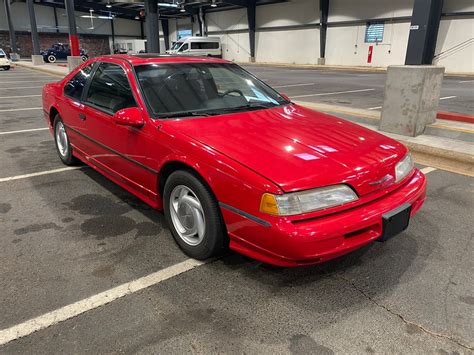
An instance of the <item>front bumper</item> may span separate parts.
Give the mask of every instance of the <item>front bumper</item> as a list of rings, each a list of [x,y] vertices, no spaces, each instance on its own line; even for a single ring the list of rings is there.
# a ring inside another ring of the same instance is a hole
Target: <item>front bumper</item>
[[[412,207],[410,217],[416,214],[421,207],[426,197],[426,177],[417,169],[409,180],[392,192],[382,197],[362,205],[338,212],[309,219],[297,221],[282,218],[279,222],[265,226],[247,218],[231,210],[222,208],[223,215],[230,237],[230,248],[238,252],[258,260],[271,264],[282,266],[296,266],[321,263],[353,251],[379,238],[382,234],[382,215],[396,208],[405,203],[410,203]]]

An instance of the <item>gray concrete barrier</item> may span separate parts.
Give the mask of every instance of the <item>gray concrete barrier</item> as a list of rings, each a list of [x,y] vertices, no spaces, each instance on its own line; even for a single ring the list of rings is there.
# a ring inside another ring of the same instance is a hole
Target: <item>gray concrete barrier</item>
[[[441,88],[444,72],[444,67],[434,66],[402,65],[403,66],[388,66],[384,97],[379,130],[413,137],[423,133],[425,126],[435,122]]]

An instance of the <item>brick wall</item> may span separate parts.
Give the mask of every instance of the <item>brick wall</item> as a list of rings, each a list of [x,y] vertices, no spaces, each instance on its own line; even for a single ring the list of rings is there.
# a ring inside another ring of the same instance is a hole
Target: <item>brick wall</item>
[[[92,57],[105,54],[110,54],[109,43],[109,38],[105,35],[79,35],[80,47],[86,49],[89,56]],[[40,41],[40,48],[45,49],[50,48],[53,44],[58,42],[63,43],[69,43],[68,34],[62,33],[39,33]],[[32,47],[31,34],[28,32],[16,32],[16,35],[18,51],[21,57],[29,57],[32,53]],[[4,49],[7,53],[11,52],[9,37],[9,31],[0,31],[0,48]]]

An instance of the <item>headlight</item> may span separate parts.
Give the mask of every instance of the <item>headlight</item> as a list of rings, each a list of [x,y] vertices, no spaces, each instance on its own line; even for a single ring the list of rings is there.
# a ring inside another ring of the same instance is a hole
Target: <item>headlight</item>
[[[410,153],[409,153],[396,165],[395,170],[396,183],[400,181],[404,178],[413,170],[414,166],[412,158]]]
[[[300,214],[314,211],[347,203],[358,199],[356,193],[349,187],[345,185],[336,185],[332,186],[320,188],[299,192],[291,193],[280,195],[276,195],[268,193],[263,194],[260,206],[260,211],[266,213],[273,215],[284,216]]]

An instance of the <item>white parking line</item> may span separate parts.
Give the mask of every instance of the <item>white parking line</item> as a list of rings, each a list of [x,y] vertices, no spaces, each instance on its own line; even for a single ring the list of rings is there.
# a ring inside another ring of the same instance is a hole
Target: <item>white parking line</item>
[[[279,88],[292,87],[307,86],[311,86],[316,84],[314,83],[302,83],[300,84],[293,84],[285,85],[271,86],[274,88]]]
[[[382,106],[378,106],[374,107],[368,108],[368,110],[377,110],[382,108]]]
[[[78,166],[76,167],[67,167],[56,169],[44,171],[33,173],[27,174],[8,177],[2,178],[0,178],[0,183],[6,182],[23,179],[33,177],[58,173],[66,171],[75,170],[81,169],[86,167],[82,166]]]
[[[36,94],[34,95],[30,95],[14,96],[6,96],[0,97],[0,99],[19,98],[37,97],[43,96],[40,94]]]
[[[0,112],[9,112],[22,111],[33,110],[37,110],[44,109],[41,107],[33,107],[31,108],[25,108],[9,109],[0,109]]]
[[[464,81],[459,81],[459,83],[467,83],[474,82],[474,80],[462,80]]]
[[[126,283],[63,307],[29,320],[9,328],[0,331],[0,345],[2,345],[67,320],[89,311],[105,305],[125,296],[132,294],[193,269],[206,263],[192,259],[189,259],[182,262],[130,282]]]
[[[426,168],[422,168],[420,171],[424,174],[426,175],[427,174],[438,169],[431,167],[424,167]]]
[[[335,92],[323,93],[313,94],[299,95],[289,97],[292,98],[311,97],[314,96],[322,96],[333,95],[349,93],[353,93],[364,92],[373,91],[376,89],[372,88],[371,88],[369,89],[352,90],[346,91]]]
[[[438,100],[443,100],[455,98],[458,96],[448,96],[446,97],[442,97]]]
[[[4,135],[20,133],[31,132],[38,131],[49,130],[49,128],[48,127],[44,127],[42,128],[28,129],[22,130],[10,131],[0,132],[0,135]]]

